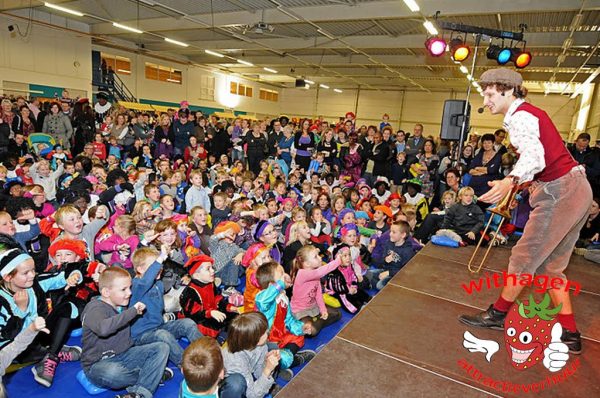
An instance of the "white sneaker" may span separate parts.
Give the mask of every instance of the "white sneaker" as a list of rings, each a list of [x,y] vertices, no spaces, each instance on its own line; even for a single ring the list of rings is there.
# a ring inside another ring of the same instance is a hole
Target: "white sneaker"
[[[163,319],[165,323],[176,320],[177,319],[176,315],[172,312],[167,312],[163,314]]]
[[[232,286],[222,291],[222,295],[225,297],[228,297],[234,294],[241,294],[235,289],[236,288]]]

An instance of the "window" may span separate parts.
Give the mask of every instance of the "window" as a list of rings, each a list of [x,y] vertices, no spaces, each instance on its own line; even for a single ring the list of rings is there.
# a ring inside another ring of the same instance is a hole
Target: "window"
[[[260,91],[259,96],[260,99],[270,101],[277,102],[278,100],[278,93],[277,91],[262,89],[261,87]]]
[[[129,58],[113,55],[114,54],[101,53],[101,57],[102,61],[106,62],[107,68],[109,67],[118,74],[125,75],[131,75],[131,62]]]
[[[214,101],[215,83],[215,76],[201,76],[200,93],[200,99],[203,100]]]
[[[149,63],[145,63],[145,77],[151,80],[155,80],[177,84],[182,84],[182,72],[178,70],[165,66]]]
[[[232,81],[230,84],[230,93],[233,94],[242,96],[251,97],[253,96],[253,88],[249,86],[246,86],[245,84]]]

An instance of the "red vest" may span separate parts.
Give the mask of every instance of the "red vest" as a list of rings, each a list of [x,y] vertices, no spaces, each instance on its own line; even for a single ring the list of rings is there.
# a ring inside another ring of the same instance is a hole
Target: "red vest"
[[[537,118],[539,125],[540,141],[544,149],[545,167],[542,171],[535,175],[535,179],[545,182],[552,181],[561,177],[568,173],[578,164],[573,158],[565,146],[557,129],[546,112],[524,101],[514,112],[525,111],[531,114]]]

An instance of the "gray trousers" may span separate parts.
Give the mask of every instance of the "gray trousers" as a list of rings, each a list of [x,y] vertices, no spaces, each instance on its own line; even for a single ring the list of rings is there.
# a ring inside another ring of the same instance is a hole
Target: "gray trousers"
[[[566,279],[563,272],[567,267],[580,231],[587,219],[589,210],[592,200],[592,190],[586,178],[585,171],[582,166],[577,166],[564,176],[549,182],[543,182],[537,181],[533,183],[529,199],[532,210],[528,221],[525,226],[523,235],[516,245],[512,250],[508,268],[509,273],[519,274],[523,273],[545,275]]]

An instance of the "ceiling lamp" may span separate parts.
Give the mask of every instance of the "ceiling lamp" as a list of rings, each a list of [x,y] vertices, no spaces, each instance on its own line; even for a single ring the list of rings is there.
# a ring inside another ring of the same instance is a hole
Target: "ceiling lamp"
[[[446,49],[446,43],[443,39],[436,36],[433,36],[428,39],[425,43],[425,45],[427,49],[432,56],[438,57],[444,54],[444,53]]]
[[[519,48],[514,48],[511,52],[510,60],[514,63],[515,67],[521,69],[527,67],[531,63],[532,57],[531,53],[527,51],[518,49]]]
[[[486,54],[488,59],[492,59],[496,61],[500,65],[504,65],[510,61],[512,53],[511,49],[507,48],[502,48],[497,45],[491,45],[487,50]]]
[[[451,40],[449,45],[452,58],[454,61],[461,62],[465,60],[469,57],[470,53],[470,47],[460,38],[455,38]]]

